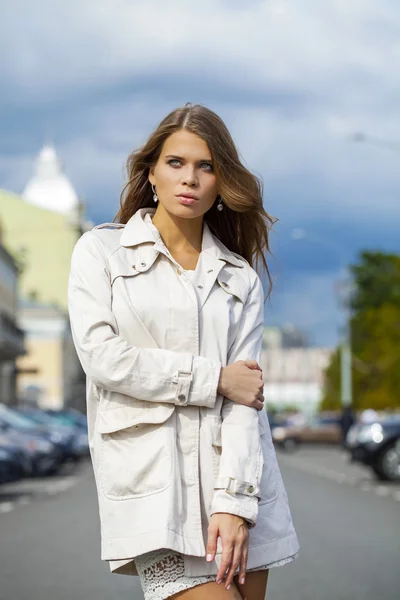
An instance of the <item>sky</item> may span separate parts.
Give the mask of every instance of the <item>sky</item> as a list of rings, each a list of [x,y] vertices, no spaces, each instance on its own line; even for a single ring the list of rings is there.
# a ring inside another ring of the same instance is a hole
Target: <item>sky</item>
[[[278,325],[290,322],[306,332],[314,345],[336,345],[345,316],[340,307],[338,290],[348,264],[354,263],[362,249],[400,252],[400,8],[396,0],[203,0],[200,4],[179,0],[140,2],[133,0],[36,0],[34,4],[28,0],[0,1],[0,132],[0,187],[21,193],[32,172],[34,158],[45,142],[53,142],[71,180],[87,206],[87,216],[95,223],[112,221],[118,207],[127,155],[141,144],[167,113],[188,101],[204,104],[219,114],[228,125],[246,166],[264,180],[264,208],[279,219],[272,233],[270,266],[275,288],[265,306],[265,324]],[[357,131],[366,135],[363,142],[353,141]]]

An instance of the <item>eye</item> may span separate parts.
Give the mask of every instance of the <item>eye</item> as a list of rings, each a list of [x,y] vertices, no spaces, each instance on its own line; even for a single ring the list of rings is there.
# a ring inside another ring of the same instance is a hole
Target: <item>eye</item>
[[[168,160],[167,164],[171,165],[172,166],[178,166],[180,165],[180,161],[177,159],[171,159],[169,160]]]
[[[202,168],[205,168],[205,170],[212,172],[213,170],[212,164],[210,163],[203,163],[199,166]]]

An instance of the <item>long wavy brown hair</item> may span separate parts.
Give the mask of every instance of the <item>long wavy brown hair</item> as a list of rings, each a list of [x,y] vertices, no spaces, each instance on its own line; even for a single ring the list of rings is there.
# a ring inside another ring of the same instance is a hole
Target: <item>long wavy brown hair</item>
[[[183,129],[199,136],[206,142],[210,150],[217,182],[219,196],[224,200],[224,211],[217,211],[217,202],[205,213],[204,218],[214,235],[230,250],[240,255],[254,267],[262,266],[267,275],[269,284],[268,291],[269,296],[272,286],[272,280],[265,255],[270,253],[269,234],[275,219],[266,212],[263,206],[263,188],[261,180],[243,165],[234,142],[225,124],[217,114],[202,105],[188,104],[173,111],[164,118],[142,147],[131,153],[127,160],[127,182],[121,193],[120,209],[114,220],[124,224],[141,208],[154,207],[153,194],[148,178],[150,168],[157,163],[164,143],[171,134]]]

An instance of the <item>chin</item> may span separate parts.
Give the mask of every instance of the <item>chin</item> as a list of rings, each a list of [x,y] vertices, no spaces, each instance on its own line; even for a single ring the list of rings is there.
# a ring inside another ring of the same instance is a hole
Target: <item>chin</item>
[[[199,206],[197,205],[186,206],[179,203],[173,207],[169,207],[165,209],[172,215],[182,218],[196,218],[200,217],[204,215],[205,211],[201,210]]]

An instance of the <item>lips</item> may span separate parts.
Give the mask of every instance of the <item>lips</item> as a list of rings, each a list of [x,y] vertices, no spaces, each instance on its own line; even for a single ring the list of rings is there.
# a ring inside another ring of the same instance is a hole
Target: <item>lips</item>
[[[191,205],[195,204],[198,200],[196,197],[189,195],[181,194],[183,195],[177,195],[177,197],[181,204],[187,205]]]

